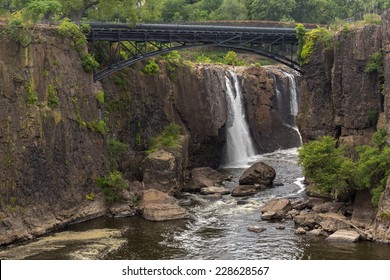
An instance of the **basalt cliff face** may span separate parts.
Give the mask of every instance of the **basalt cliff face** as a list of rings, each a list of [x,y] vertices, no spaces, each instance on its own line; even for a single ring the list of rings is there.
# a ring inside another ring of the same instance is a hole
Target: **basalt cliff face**
[[[339,139],[339,142],[352,146],[370,144],[371,138],[376,129],[386,129],[388,142],[390,143],[390,18],[390,11],[386,11],[382,16],[382,25],[368,25],[347,31],[341,32],[334,36],[332,47],[326,48],[319,44],[311,57],[309,63],[304,66],[305,74],[301,84],[301,96],[297,121],[304,142],[316,139],[325,135],[331,135]],[[389,243],[389,194],[390,182],[388,182],[379,203],[376,216],[365,221],[365,226],[371,229],[374,240]],[[376,71],[370,73],[365,69],[373,54],[379,52],[383,53],[384,78]],[[364,200],[358,199],[362,194],[358,193],[355,202],[355,208],[359,211],[376,212],[368,202],[371,198],[369,193]]]
[[[0,245],[31,238],[66,225],[104,215],[120,216],[134,214],[137,209],[136,201],[147,188],[155,188],[174,195],[181,189],[187,168],[201,166],[217,167],[221,161],[225,137],[225,128],[228,114],[226,101],[225,66],[173,64],[163,59],[158,61],[160,70],[157,74],[146,75],[141,72],[147,61],[118,72],[99,83],[93,83],[92,75],[83,70],[79,53],[72,48],[67,40],[59,39],[54,29],[36,28],[32,42],[26,48],[6,37],[1,41],[0,67]],[[276,70],[253,67],[236,69],[243,88],[245,105],[248,110],[248,118],[259,150],[270,151],[296,144],[284,143],[279,131],[283,131],[284,136],[292,132],[283,122],[283,118],[275,112],[276,105],[275,78],[281,70]],[[129,189],[124,196],[127,200],[126,205],[107,205],[101,189],[96,186],[96,179],[106,176],[113,168],[121,171]],[[144,152],[149,148],[149,140],[159,134],[168,123],[176,123],[184,127],[179,149],[148,155]],[[119,141],[128,147],[113,161],[111,139]]]

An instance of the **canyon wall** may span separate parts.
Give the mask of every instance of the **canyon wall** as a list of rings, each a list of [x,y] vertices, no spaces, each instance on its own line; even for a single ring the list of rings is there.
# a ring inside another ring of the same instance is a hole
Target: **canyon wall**
[[[93,83],[92,74],[84,71],[79,54],[66,39],[60,38],[52,28],[35,28],[31,43],[26,48],[5,35],[0,44],[0,177],[0,244],[31,238],[72,223],[106,215],[134,214],[137,209],[136,203],[145,188],[156,188],[175,195],[179,191],[184,181],[187,168],[202,166],[218,167],[223,154],[227,116],[225,73],[227,66],[213,65],[191,65],[183,63],[173,63],[164,59],[158,59],[159,72],[149,75],[141,73],[146,61],[124,69],[98,83]],[[293,145],[284,141],[293,131],[283,123],[283,119],[276,111],[275,75],[286,81],[278,69],[265,69],[256,67],[230,69],[238,72],[253,133],[260,151],[269,151]],[[182,147],[174,156],[171,170],[150,170],[161,166],[145,162],[150,139],[160,134],[167,124],[176,123],[183,127]],[[96,186],[96,180],[106,176],[114,169],[120,170],[129,188],[125,195],[126,205],[113,206],[107,204],[102,189]],[[116,149],[114,140],[126,145],[125,151],[118,155]],[[159,180],[168,182],[163,186],[159,184]],[[288,91],[286,83],[283,87]]]

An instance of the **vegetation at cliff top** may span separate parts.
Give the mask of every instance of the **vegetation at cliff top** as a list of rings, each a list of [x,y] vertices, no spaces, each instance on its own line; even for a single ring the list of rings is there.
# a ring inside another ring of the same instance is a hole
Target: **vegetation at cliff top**
[[[372,196],[372,205],[377,206],[380,196],[384,189],[387,179],[390,175],[390,146],[386,144],[386,130],[379,130],[373,136],[371,146],[366,145],[358,146],[356,150],[359,156],[358,160],[354,161],[347,156],[345,146],[337,147],[337,141],[329,136],[325,136],[318,140],[304,144],[299,150],[299,164],[303,166],[305,177],[314,183],[314,188],[319,194],[330,195],[335,198],[344,193],[355,190],[370,189]]]
[[[324,24],[332,22],[336,19],[347,19],[362,20],[365,13],[379,13],[384,10],[390,8],[390,2],[386,0],[351,0],[347,1],[337,0],[216,0],[0,0],[0,13],[4,16],[17,12],[23,14],[23,19],[32,22],[47,20],[57,21],[66,17],[78,21],[85,19],[93,21],[127,22],[131,24],[139,22],[173,22],[219,20],[260,20],[317,23]]]

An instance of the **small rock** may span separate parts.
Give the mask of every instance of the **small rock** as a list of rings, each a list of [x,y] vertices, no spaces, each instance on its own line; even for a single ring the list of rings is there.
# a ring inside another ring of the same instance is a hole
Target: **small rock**
[[[247,228],[247,230],[252,232],[259,233],[260,233],[266,230],[267,229],[262,227],[256,226],[251,226]]]
[[[256,194],[257,191],[255,186],[251,185],[241,185],[234,188],[231,193],[231,196],[236,197],[252,196],[252,195]]]
[[[342,229],[338,230],[328,237],[326,239],[327,241],[338,242],[348,242],[350,243],[358,241],[360,237],[360,234],[352,230],[351,230]]]
[[[227,188],[220,186],[222,187],[207,187],[201,188],[200,193],[204,195],[208,195],[215,194],[225,195],[230,194],[230,190],[227,189]]]
[[[285,229],[285,225],[280,224],[275,228],[279,230],[284,230]]]
[[[249,203],[248,201],[244,200],[238,200],[237,203],[237,205],[245,205]]]
[[[220,194],[208,194],[210,195],[205,195],[204,197],[211,200],[218,200],[222,198],[222,195]]]
[[[300,227],[299,227],[295,230],[295,234],[300,235],[306,234],[306,232],[304,228]]]
[[[318,228],[319,229],[314,229],[306,232],[306,234],[311,235],[319,236],[322,235],[322,231],[323,233],[322,229]]]
[[[274,182],[273,185],[277,187],[280,186],[284,186],[284,184],[280,182]]]

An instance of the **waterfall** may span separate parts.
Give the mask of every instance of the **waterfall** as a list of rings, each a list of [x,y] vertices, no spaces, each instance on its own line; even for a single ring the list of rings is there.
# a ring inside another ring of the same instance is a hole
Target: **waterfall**
[[[285,72],[283,73],[286,75],[289,80],[290,98],[290,114],[295,117],[297,116],[298,112],[298,100],[297,87],[295,79],[295,76],[289,73]]]
[[[247,165],[249,158],[255,155],[255,148],[251,136],[249,127],[246,120],[242,99],[241,88],[236,74],[228,70],[225,76],[225,80],[227,91],[227,99],[229,110],[227,125],[227,132],[226,130],[227,137],[225,153],[225,164],[228,166],[238,166]]]

